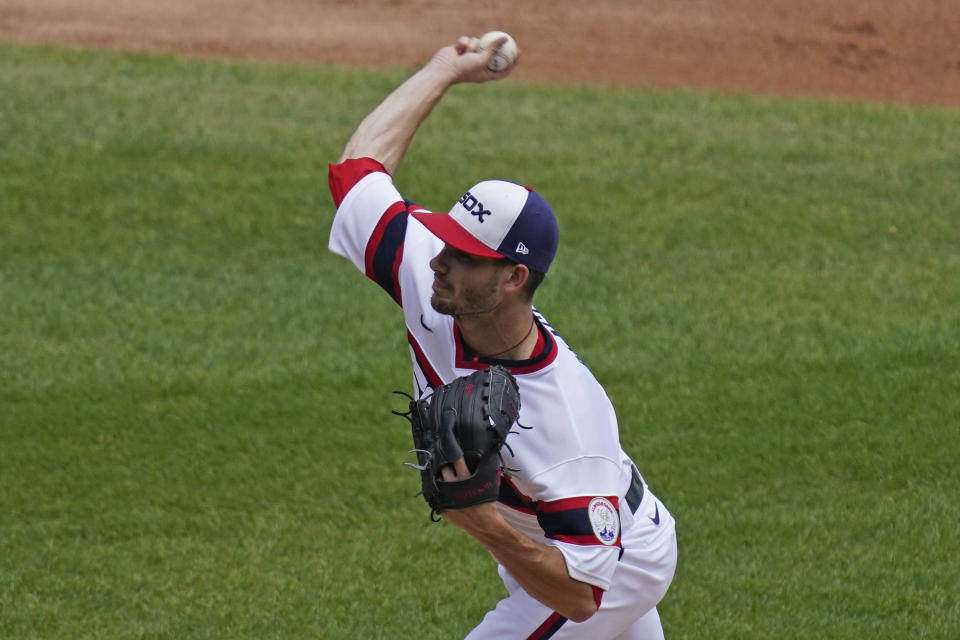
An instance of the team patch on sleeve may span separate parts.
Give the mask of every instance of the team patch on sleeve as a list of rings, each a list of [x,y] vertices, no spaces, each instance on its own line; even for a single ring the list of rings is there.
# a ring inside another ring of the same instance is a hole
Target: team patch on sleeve
[[[602,544],[609,546],[614,544],[618,541],[620,532],[619,512],[607,498],[598,497],[591,500],[588,506],[588,513],[593,533]]]
[[[599,545],[620,547],[620,524],[617,497],[578,497],[554,501],[537,503],[537,519],[547,538],[579,545]]]

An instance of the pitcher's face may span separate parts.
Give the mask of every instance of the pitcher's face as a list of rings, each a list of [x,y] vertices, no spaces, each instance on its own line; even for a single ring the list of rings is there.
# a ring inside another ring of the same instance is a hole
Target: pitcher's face
[[[477,256],[461,251],[447,243],[442,250],[431,260],[429,264],[434,273],[433,292],[430,305],[438,312],[450,316],[477,315],[491,312],[499,306],[503,298],[502,286],[505,280],[505,270],[509,265],[502,260]]]

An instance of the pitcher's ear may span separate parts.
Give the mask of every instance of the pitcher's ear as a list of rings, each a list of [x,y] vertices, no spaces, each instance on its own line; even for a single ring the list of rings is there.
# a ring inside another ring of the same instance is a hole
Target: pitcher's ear
[[[530,275],[530,271],[528,267],[518,263],[510,264],[509,271],[509,275],[506,281],[506,284],[508,291],[523,289]]]

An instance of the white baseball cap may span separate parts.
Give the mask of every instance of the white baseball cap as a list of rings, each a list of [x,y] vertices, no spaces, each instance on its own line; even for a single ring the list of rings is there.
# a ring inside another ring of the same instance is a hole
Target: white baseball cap
[[[525,265],[535,271],[546,273],[556,253],[559,239],[559,230],[553,211],[544,199],[531,188],[504,180],[488,180],[476,184],[463,195],[447,214],[416,212],[411,214],[444,242],[464,252],[484,257],[503,258]]]

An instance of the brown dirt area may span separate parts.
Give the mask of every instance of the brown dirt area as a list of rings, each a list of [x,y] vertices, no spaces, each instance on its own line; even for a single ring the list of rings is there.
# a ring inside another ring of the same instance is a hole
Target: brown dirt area
[[[0,39],[17,42],[48,43],[287,61],[338,63],[363,67],[419,65],[438,47],[462,34],[478,35],[495,27],[512,33],[521,47],[521,62],[514,75],[520,79],[714,89],[765,94],[878,100],[902,103],[960,106],[960,7],[955,0],[590,0],[476,0],[472,2],[425,0],[0,0]]]

